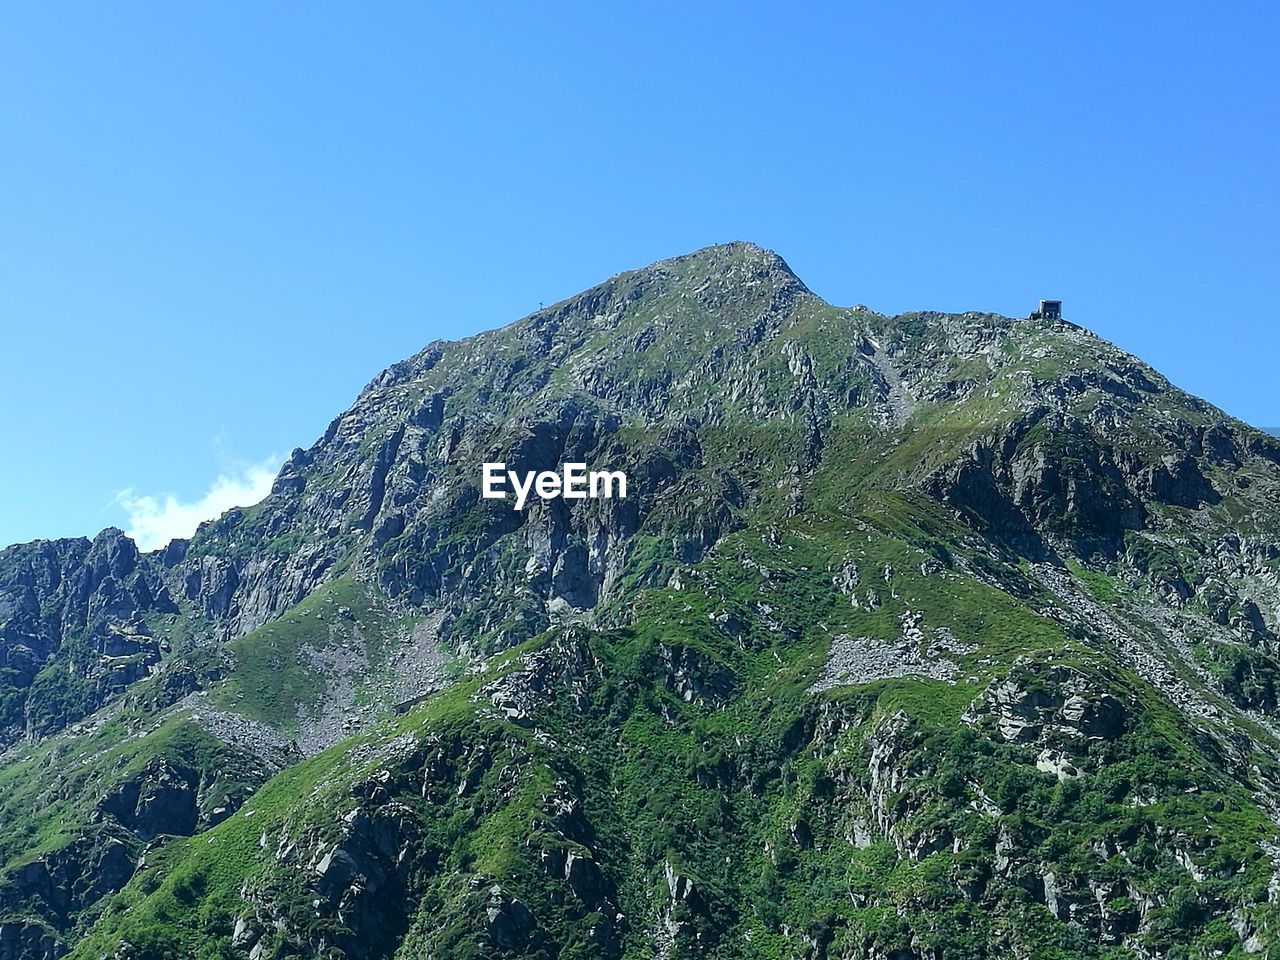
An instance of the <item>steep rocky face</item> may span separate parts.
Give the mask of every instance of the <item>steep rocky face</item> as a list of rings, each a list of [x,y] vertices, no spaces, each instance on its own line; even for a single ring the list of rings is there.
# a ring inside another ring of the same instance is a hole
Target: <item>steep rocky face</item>
[[[173,953],[245,957],[576,956],[1031,957],[1243,955],[1271,949],[1280,894],[1280,739],[1275,724],[1280,616],[1280,443],[1179,391],[1142,363],[1066,321],[922,312],[892,317],[824,304],[771,252],[733,243],[629,272],[500,330],[428,348],[380,374],[311,448],[293,451],[267,500],[204,525],[193,539],[142,557],[117,530],[88,541],[27,544],[0,553],[0,646],[6,661],[8,830],[0,831],[0,956],[158,958]],[[480,496],[482,462],[526,472],[578,461],[628,474],[626,499],[533,501],[523,512]]]
[[[154,618],[178,613],[155,558],[141,556],[133,542],[115,528],[105,530],[93,540],[39,541],[9,548],[0,553],[0,743],[22,730],[38,735],[78,720],[115,694],[150,674],[161,658],[163,643],[150,628]]]
[[[677,500],[682,551],[690,560],[719,536],[738,493],[736,478],[726,478],[725,502],[709,501],[690,473],[705,467],[697,430],[728,416],[717,382],[735,372],[745,380],[763,340],[793,313],[825,309],[777,258],[746,246],[721,249],[625,275],[508,328],[455,344],[438,343],[378,376],[312,449],[296,451],[281,472],[272,498],[252,515],[232,514],[198,534],[183,565],[185,595],[228,624],[229,636],[244,632],[299,600],[333,571],[352,565],[371,571],[386,593],[416,605],[447,605],[453,617],[475,599],[472,583],[503,575],[500,564],[533,563],[532,576],[521,576],[513,596],[480,624],[467,623],[467,634],[490,634],[510,623],[498,646],[542,629],[548,601],[579,609],[594,607],[623,567],[631,538],[653,511]],[[516,471],[551,469],[566,461],[607,462],[629,473],[636,496],[575,511],[553,507],[523,515],[479,501],[479,464],[497,458]],[[307,546],[265,556],[257,547],[301,528]],[[247,556],[229,562],[218,556],[232,540],[249,544]],[[617,435],[624,426],[644,430],[629,441]],[[475,528],[464,540],[452,532],[461,525]],[[707,340],[722,341],[705,358]]]
[[[642,527],[675,539],[679,559],[693,563],[781,480],[778,463],[757,461],[734,441],[756,424],[774,424],[802,474],[818,469],[828,440],[856,423],[872,435],[892,435],[913,414],[943,436],[915,467],[936,469],[925,489],[968,513],[986,533],[1037,559],[1065,541],[1073,554],[1116,556],[1127,533],[1152,525],[1152,507],[1215,505],[1224,497],[1207,475],[1280,454],[1266,439],[1177,391],[1152,370],[1086,333],[1063,322],[1019,321],[984,314],[883,316],[824,305],[773,254],[739,243],[628,273],[502,330],[455,343],[436,343],[378,376],[311,449],[294,451],[266,504],[204,527],[179,565],[180,593],[234,638],[298,602],[324,580],[351,568],[366,572],[392,598],[446,611],[442,633],[489,650],[532,635],[547,626],[546,606],[590,610],[611,592]],[[561,502],[518,514],[480,500],[478,464],[496,457],[518,471],[551,469],[566,461],[606,462],[634,477],[632,498],[569,511]],[[505,598],[475,622],[476,585],[497,578]],[[1228,493],[1260,509],[1270,488],[1252,495],[1233,488]]]

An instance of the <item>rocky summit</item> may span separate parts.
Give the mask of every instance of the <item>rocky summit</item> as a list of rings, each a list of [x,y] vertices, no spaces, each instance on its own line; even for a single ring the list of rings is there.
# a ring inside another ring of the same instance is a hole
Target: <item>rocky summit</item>
[[[0,558],[0,960],[596,958],[1162,958],[1274,956],[1280,920],[1280,441],[1179,390],[1142,362],[1058,316],[879,312],[824,303],[772,252],[734,242],[623,274],[499,330],[427,347],[379,374],[311,447],[293,451],[265,501],[204,524],[192,539],[142,554],[123,532],[10,546]],[[626,473],[626,497],[495,500],[481,494],[483,463],[523,476],[576,464]]]

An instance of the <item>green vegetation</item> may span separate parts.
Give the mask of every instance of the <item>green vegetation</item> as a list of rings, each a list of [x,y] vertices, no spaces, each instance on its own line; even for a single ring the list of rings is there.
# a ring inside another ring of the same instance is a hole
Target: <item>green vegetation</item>
[[[1050,873],[1063,890],[1098,889],[1108,898],[1107,923],[1136,935],[1147,950],[1212,949],[1224,935],[1208,918],[1212,903],[1250,901],[1271,876],[1263,847],[1273,829],[1242,787],[1182,730],[1177,714],[1138,677],[1110,665],[1004,593],[947,570],[919,571],[930,553],[867,527],[801,521],[781,537],[750,528],[732,536],[682,578],[698,587],[641,591],[631,627],[608,631],[553,631],[497,657],[488,667],[408,714],[277,775],[235,818],[194,839],[170,842],[108,907],[73,957],[93,957],[123,937],[149,957],[223,958],[229,929],[256,904],[270,901],[294,937],[345,942],[352,929],[313,911],[310,874],[276,851],[339,841],[351,799],[380,782],[414,819],[414,864],[405,877],[415,909],[393,933],[402,957],[424,949],[464,957],[475,944],[469,876],[488,878],[534,909],[539,924],[528,955],[558,943],[564,955],[590,957],[599,913],[563,892],[563,879],[546,873],[544,858],[572,851],[607,866],[599,882],[631,924],[617,931],[622,956],[644,955],[655,906],[667,897],[666,869],[689,879],[698,897],[671,909],[680,937],[703,943],[707,956],[787,956],[795,929],[824,943],[832,956],[869,943],[886,952],[917,942],[980,957],[994,938],[1008,935],[1038,956],[1107,956],[1089,935],[1056,922],[1032,894]],[[989,680],[1011,670],[1020,690],[1052,694],[1062,666],[1131,707],[1123,734],[1086,743],[1073,759],[1081,774],[1063,780],[1037,769],[1037,748],[1002,742],[991,717],[967,715]],[[811,695],[831,632],[851,630],[890,638],[908,609],[920,609],[975,649],[963,659],[974,680],[955,684],[905,677]],[[537,730],[496,718],[477,691],[541,655],[556,661],[579,643],[590,653],[585,703],[554,686],[539,698]],[[896,571],[879,609],[857,610],[819,571],[837,567],[852,555],[867,584],[887,565]],[[1208,879],[1194,881],[1162,837],[1194,835],[1212,840],[1191,853]],[[568,785],[591,829],[584,834],[551,812]],[[858,831],[874,836],[877,810],[893,810],[890,838],[854,843]],[[1158,903],[1145,923],[1125,891],[1142,890]],[[756,613],[761,601],[795,631],[770,631]],[[675,665],[704,691],[688,701],[673,680]],[[1013,865],[993,875],[990,865],[1004,848],[1015,850]],[[910,774],[886,790],[878,763]]]
[[[1095,600],[1105,604],[1114,603],[1119,595],[1119,586],[1114,578],[1098,571],[1090,569],[1073,558],[1068,558],[1067,567],[1083,583]]]
[[[410,621],[391,612],[385,601],[373,594],[369,588],[341,577],[321,587],[277,619],[233,642],[228,648],[235,664],[225,683],[214,689],[214,701],[291,735],[296,732],[300,711],[313,712],[326,692],[326,678],[323,662],[315,655],[336,648],[345,648],[359,660],[361,673],[373,680],[389,653],[391,644],[402,637]]]
[[[1274,783],[1280,782],[1274,620],[1280,478],[1254,437],[1100,340],[1066,325],[981,314],[886,316],[822,304],[762,250],[735,244],[625,275],[507,328],[432,348],[379,376],[316,446],[292,459],[276,496],[205,526],[185,552],[141,564],[138,598],[96,569],[91,602],[46,590],[14,636],[66,635],[40,670],[0,669],[0,725],[48,736],[13,748],[0,772],[0,919],[27,921],[63,939],[75,960],[283,958],[832,959],[839,957],[1228,958],[1274,949]],[[477,463],[498,455],[540,467],[572,457],[627,470],[636,492],[624,502],[536,504],[524,514],[479,498]],[[154,675],[119,689],[109,677],[137,663],[103,651],[89,606],[147,626],[161,658]],[[0,582],[18,598],[44,554],[0,552]],[[388,710],[410,683],[443,675],[436,658],[450,658],[447,685],[401,715]],[[424,651],[423,676],[395,677],[405,653],[440,636],[446,649]],[[118,861],[102,889],[84,882],[111,852]],[[56,557],[70,566],[88,547],[77,542]]]

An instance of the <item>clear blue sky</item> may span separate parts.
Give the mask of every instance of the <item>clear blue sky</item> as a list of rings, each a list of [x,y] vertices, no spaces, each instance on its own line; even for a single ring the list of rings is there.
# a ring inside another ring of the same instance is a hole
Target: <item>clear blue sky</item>
[[[815,291],[834,303],[866,303],[881,311],[990,309],[1020,315],[1040,297],[1062,297],[1068,316],[1140,355],[1182,385],[1256,425],[1280,424],[1275,387],[1280,270],[1278,6],[1270,3],[1025,3],[601,4],[48,3],[7,5],[0,37],[0,414],[5,468],[0,474],[0,542],[80,534],[132,520],[117,498],[128,488],[135,511],[197,510],[213,484],[236,489],[247,466],[310,444],[377,371],[436,337],[457,337],[507,322],[617,272],[714,242],[744,238],[778,250]]]

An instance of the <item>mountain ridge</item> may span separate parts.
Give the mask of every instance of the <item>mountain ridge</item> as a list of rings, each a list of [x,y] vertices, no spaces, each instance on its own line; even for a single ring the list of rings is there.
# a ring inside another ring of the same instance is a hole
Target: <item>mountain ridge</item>
[[[733,242],[629,271],[505,327],[428,347],[377,375],[313,445],[293,451],[264,502],[203,524],[193,538],[144,555],[117,529],[87,541],[41,541],[0,550],[0,723],[6,731],[0,837],[0,940],[14,957],[311,956],[937,956],[944,946],[974,956],[1177,956],[1189,948],[1256,954],[1269,945],[1280,884],[1276,631],[1280,616],[1280,443],[1178,389],[1138,359],[1062,320],[832,307],[810,292],[776,253]],[[479,464],[493,458],[530,471],[572,460],[628,471],[626,500],[536,503],[521,513],[479,497]]]

